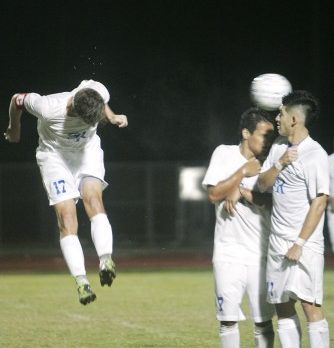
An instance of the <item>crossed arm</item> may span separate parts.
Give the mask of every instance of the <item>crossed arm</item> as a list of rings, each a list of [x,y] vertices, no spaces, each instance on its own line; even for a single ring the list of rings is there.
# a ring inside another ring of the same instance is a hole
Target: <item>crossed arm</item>
[[[241,196],[251,203],[253,202],[253,193],[249,190],[241,188],[240,184],[243,178],[256,175],[259,173],[261,166],[258,160],[254,158],[248,161],[229,177],[227,179],[220,181],[217,185],[208,187],[208,197],[211,202],[214,203],[222,201],[225,201],[224,208],[232,217],[235,210],[235,205]]]

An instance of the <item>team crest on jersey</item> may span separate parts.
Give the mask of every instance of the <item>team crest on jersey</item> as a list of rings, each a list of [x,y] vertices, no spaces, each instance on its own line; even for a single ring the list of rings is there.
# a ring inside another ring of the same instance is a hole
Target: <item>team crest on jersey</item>
[[[280,178],[278,176],[273,187],[273,191],[280,194],[284,194],[284,186],[285,182]]]
[[[75,142],[79,142],[82,138],[86,138],[86,131],[81,131],[83,132],[69,133],[68,135],[68,139],[74,140]]]

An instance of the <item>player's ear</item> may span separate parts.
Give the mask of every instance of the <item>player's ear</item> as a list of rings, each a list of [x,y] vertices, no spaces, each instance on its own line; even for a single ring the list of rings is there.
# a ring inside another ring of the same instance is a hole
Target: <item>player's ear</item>
[[[242,128],[242,136],[244,140],[247,140],[251,134],[250,133],[248,129],[244,128],[243,130]]]
[[[297,121],[297,119],[295,115],[292,115],[291,120],[291,126],[294,127],[296,125]]]

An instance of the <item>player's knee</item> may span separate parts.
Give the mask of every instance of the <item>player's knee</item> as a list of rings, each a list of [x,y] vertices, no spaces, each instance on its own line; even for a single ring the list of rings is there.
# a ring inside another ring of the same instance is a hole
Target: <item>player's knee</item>
[[[86,194],[83,198],[84,205],[92,211],[99,212],[105,211],[104,210],[104,208],[102,198],[99,194],[92,193],[90,194]]]
[[[324,317],[322,306],[312,303],[301,301],[301,304],[306,317],[308,322],[318,321],[323,319]]]
[[[78,224],[77,219],[77,215],[72,212],[63,211],[57,214],[58,222],[58,226],[61,234],[64,235],[74,234],[77,233]]]

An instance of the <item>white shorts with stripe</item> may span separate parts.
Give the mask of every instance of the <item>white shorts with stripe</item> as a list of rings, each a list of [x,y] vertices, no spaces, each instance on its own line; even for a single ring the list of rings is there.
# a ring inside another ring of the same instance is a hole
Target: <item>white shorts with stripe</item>
[[[80,185],[83,178],[88,177],[93,177],[101,180],[103,189],[109,185],[104,181],[105,167],[104,169],[103,151],[100,147],[98,141],[95,144],[87,146],[83,149],[74,149],[73,152],[67,151],[60,152],[50,151],[43,151],[37,150],[36,155],[37,162],[39,166],[44,186],[47,193],[50,206],[66,200],[71,199],[77,200],[80,196]]]
[[[266,267],[265,262],[261,265],[248,265],[225,262],[215,261],[213,265],[214,269],[216,300],[216,316],[218,321],[237,321],[244,320],[245,316],[240,308],[244,294],[247,293],[250,310],[250,315],[254,322],[262,322],[270,320],[273,316],[275,312],[274,307],[266,301],[266,290],[265,273]]]
[[[324,256],[307,248],[307,244],[303,247],[302,256],[298,262],[288,260],[285,256],[288,249],[293,245],[293,241],[287,241],[271,234],[269,246],[267,266],[267,276],[268,296],[267,298],[270,303],[284,303],[289,301],[289,299],[299,299],[304,301],[321,305],[323,300],[323,284]]]

